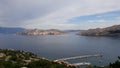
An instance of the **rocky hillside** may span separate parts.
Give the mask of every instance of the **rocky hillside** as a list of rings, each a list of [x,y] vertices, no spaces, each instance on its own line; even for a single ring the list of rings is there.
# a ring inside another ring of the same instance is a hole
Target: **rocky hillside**
[[[0,49],[0,68],[76,68],[73,66],[68,66],[64,63],[58,63],[51,60],[50,60],[43,58],[38,57],[34,54],[30,52],[26,52],[17,50],[9,49]]]
[[[20,32],[19,32],[16,34],[23,35],[58,35],[65,34],[65,32],[63,31],[58,30],[54,29],[46,30],[32,29],[33,30],[27,30]]]
[[[78,33],[79,35],[88,36],[120,36],[120,25],[116,25],[109,27],[105,28],[101,28],[91,29]]]

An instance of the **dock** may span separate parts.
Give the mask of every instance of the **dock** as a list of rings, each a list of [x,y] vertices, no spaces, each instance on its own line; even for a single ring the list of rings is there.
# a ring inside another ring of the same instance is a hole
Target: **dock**
[[[56,61],[59,60],[57,61],[62,61],[74,59],[80,59],[84,58],[97,57],[101,57],[103,55],[101,54],[93,54],[95,55],[90,55],[78,56],[66,58],[57,59]]]
[[[58,59],[54,60],[54,62],[61,63],[59,64],[64,63],[69,66],[87,66],[91,64],[92,63],[87,62],[83,62],[70,64],[69,62],[66,62],[66,60],[79,59],[85,58],[98,57],[102,57],[104,55],[100,54],[92,54],[94,55],[90,55],[78,56],[71,57]]]

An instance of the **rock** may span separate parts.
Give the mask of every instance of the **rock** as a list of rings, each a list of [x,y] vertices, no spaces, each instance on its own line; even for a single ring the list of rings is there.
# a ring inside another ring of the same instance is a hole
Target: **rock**
[[[109,27],[105,28],[101,28],[91,29],[78,33],[79,35],[88,36],[120,36],[120,25],[116,25]]]
[[[27,30],[20,32],[19,32],[16,34],[23,35],[58,35],[65,34],[65,32],[58,30],[54,29],[46,30],[33,29],[31,30]]]

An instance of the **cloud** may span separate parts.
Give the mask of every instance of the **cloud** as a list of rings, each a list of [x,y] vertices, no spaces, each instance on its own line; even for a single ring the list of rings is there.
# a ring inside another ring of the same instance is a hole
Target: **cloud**
[[[120,17],[115,17],[117,18],[111,21],[108,21],[103,19],[97,20],[90,20],[85,23],[80,24],[82,23],[78,24],[81,26],[81,25],[83,26],[79,28],[84,29],[91,29],[98,28],[102,28],[115,25],[120,25]]]
[[[12,27],[16,26],[28,28],[41,28],[46,29],[50,28],[67,29],[74,29],[78,28],[83,25],[81,24],[79,25],[75,23],[71,23],[67,20],[77,17],[87,15],[89,15],[101,13],[112,11],[115,11],[120,10],[120,0],[10,0],[0,0],[0,25],[3,26],[12,26]]]

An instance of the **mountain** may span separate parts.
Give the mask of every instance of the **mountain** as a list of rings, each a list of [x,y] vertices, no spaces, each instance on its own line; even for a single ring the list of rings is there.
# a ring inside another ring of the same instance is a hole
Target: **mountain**
[[[120,25],[116,25],[109,27],[105,28],[101,28],[91,29],[78,33],[79,35],[88,36],[120,36]]]
[[[5,27],[0,27],[0,33],[7,34],[16,34],[14,33],[19,32],[25,30],[24,28],[17,28]]]
[[[29,30],[25,30],[17,33],[17,34],[22,35],[57,35],[66,34],[66,32],[59,30],[54,29],[44,30],[36,29],[33,29]]]

